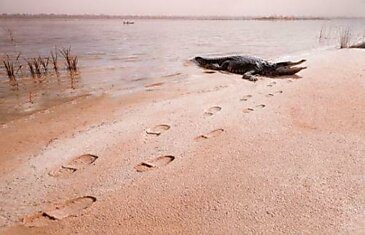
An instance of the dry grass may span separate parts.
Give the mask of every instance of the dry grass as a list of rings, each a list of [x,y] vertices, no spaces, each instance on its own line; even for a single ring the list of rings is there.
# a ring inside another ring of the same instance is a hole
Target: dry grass
[[[319,34],[319,41],[321,42],[327,40],[331,38],[331,27],[322,26]]]
[[[350,48],[354,48],[365,49],[365,41],[358,43],[351,46]]]
[[[351,32],[349,28],[345,28],[347,29],[343,29],[340,33],[340,46],[341,50],[343,48],[348,48],[350,43],[351,37]]]
[[[320,31],[319,38],[320,41],[324,39],[324,27],[322,27]]]
[[[359,38],[358,42],[354,44],[351,46],[350,47],[350,48],[354,48],[365,49],[365,31],[364,34],[360,37]]]

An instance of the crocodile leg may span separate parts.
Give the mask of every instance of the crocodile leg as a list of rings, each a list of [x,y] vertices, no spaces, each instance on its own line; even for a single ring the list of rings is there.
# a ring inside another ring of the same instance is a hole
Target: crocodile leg
[[[242,78],[245,79],[246,79],[250,81],[255,82],[259,79],[254,75],[256,72],[257,71],[252,70],[250,71],[249,71],[245,73],[244,73]]]

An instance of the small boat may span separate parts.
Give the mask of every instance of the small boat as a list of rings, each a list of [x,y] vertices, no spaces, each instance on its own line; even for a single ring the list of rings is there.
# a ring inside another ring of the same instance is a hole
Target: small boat
[[[134,22],[132,21],[124,21],[123,24],[129,25],[130,24],[134,24]]]

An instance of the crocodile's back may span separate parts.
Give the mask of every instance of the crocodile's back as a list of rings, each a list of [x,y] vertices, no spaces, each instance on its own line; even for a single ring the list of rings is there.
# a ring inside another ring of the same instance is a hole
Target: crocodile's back
[[[249,64],[266,63],[268,62],[264,60],[256,57],[250,56],[237,56],[237,57],[236,61],[245,62],[243,63]]]
[[[245,74],[246,72],[253,71],[258,71],[259,67],[256,62],[255,60],[250,60],[244,59],[246,60],[240,60],[227,62],[224,67],[226,71],[237,74]]]
[[[211,58],[195,57],[195,61],[199,63],[200,65],[215,64],[219,65],[220,66],[225,62],[230,61],[234,61],[241,62],[247,64],[254,64],[267,63],[266,61],[259,58],[248,56],[229,56],[225,57]]]

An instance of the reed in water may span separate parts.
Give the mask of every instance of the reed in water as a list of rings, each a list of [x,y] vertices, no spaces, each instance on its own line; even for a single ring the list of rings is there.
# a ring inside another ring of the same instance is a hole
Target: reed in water
[[[4,59],[3,60],[3,64],[6,71],[6,73],[12,86],[16,86],[18,85],[16,77],[16,74],[21,70],[22,66],[19,62],[20,52],[15,59],[16,60],[12,60],[9,55],[6,55]]]

